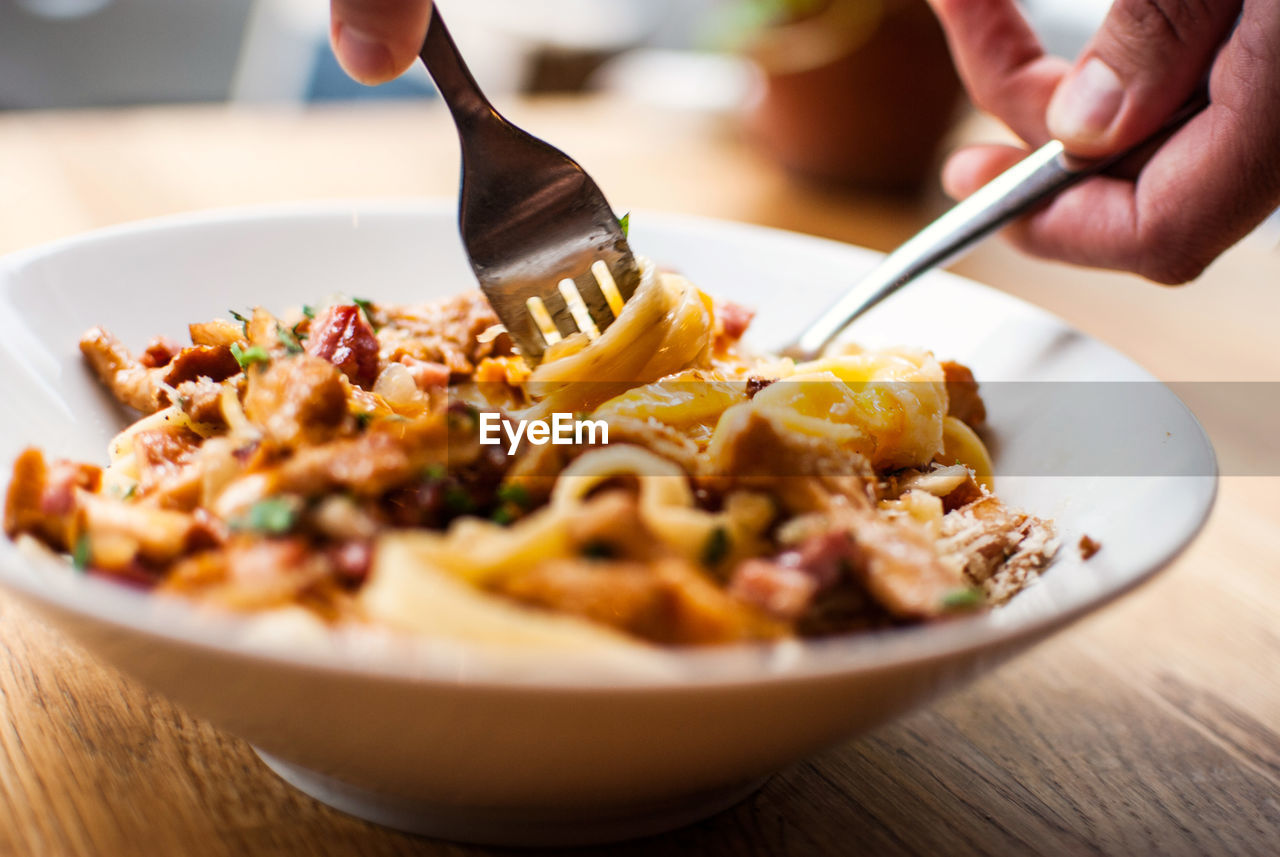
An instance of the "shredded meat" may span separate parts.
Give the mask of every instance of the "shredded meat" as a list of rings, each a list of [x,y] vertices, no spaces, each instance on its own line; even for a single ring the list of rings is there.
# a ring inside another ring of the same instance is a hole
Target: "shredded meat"
[[[80,341],[80,349],[90,366],[101,381],[118,401],[143,413],[152,413],[163,405],[159,396],[159,382],[165,369],[150,369],[134,358],[119,340],[102,328],[96,327],[86,332]]]
[[[221,395],[222,397],[222,384],[205,377],[179,383],[175,389],[175,401],[179,408],[193,421],[215,427],[224,427],[226,423],[222,408]]]
[[[941,615],[946,609],[948,595],[966,586],[965,580],[957,570],[943,562],[933,545],[923,532],[911,526],[868,515],[860,518],[854,530],[850,554],[851,572],[877,602],[898,618],[923,619]]]
[[[987,598],[993,603],[1002,603],[1019,591],[1049,563],[1058,549],[1059,541],[1052,523],[1009,508],[993,496],[988,495],[946,515],[942,522],[942,538],[937,547],[948,565],[963,572],[966,577],[985,591]]]
[[[406,355],[425,361],[443,364],[455,375],[470,375],[484,357],[511,353],[510,338],[505,334],[486,342],[477,341],[479,334],[500,323],[490,306],[480,291],[471,291],[423,305],[413,306],[384,306],[380,308],[386,319],[386,325],[379,334],[383,344],[383,359],[395,361]]]
[[[380,430],[374,427],[356,437],[339,439],[320,446],[304,447],[279,466],[262,472],[271,493],[286,492],[307,496],[313,496],[336,489],[345,489],[358,496],[378,496],[393,488],[414,480],[431,464],[442,464],[441,453],[444,449],[445,428],[443,419],[432,418],[396,426],[396,430]]]
[[[855,587],[871,598],[858,599],[860,618],[872,616],[878,609],[900,619],[924,619],[938,616],[947,610],[947,596],[967,586],[960,572],[942,561],[926,534],[911,525],[887,520],[866,509],[843,509],[826,520],[821,530],[805,539],[796,549],[785,551],[768,560],[754,559],[741,563],[730,582],[730,593],[783,620],[800,621],[822,594]]]
[[[291,359],[275,360],[265,366],[254,366],[248,374],[248,383],[244,398],[245,415],[275,443],[288,447],[323,443],[332,438],[347,418],[347,393],[341,374],[334,364],[315,357],[299,355]]]
[[[787,430],[757,411],[745,408],[723,418],[735,421],[717,430],[726,432],[725,442],[718,451],[718,456],[709,462],[710,470],[698,479],[701,486],[720,493],[737,488],[774,494],[793,515],[845,505],[869,507],[876,485],[875,474],[868,461],[856,452],[841,449]]]
[[[200,436],[186,428],[169,429],[165,428],[138,432],[133,435],[133,447],[140,476],[140,484],[144,490],[179,472],[195,458],[202,440]]]

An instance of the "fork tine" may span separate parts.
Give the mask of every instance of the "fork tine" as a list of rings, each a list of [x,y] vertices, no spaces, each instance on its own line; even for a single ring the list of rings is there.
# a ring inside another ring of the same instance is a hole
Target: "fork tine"
[[[574,278],[575,285],[592,319],[600,332],[603,332],[616,317],[592,270],[588,270]]]
[[[564,298],[555,287],[554,281],[548,290],[540,293],[543,303],[550,314],[553,322],[563,338],[578,332],[578,326]]]

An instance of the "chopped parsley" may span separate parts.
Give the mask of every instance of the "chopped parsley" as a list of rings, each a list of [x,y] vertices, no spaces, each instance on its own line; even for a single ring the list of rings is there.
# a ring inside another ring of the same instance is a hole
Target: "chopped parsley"
[[[73,568],[78,571],[85,571],[89,566],[91,559],[91,545],[89,537],[87,533],[81,533],[76,539],[71,556]]]
[[[491,520],[495,523],[505,526],[516,520],[516,515],[512,510],[509,505],[504,505],[497,508],[491,515]]]
[[[463,431],[471,431],[479,427],[479,409],[469,403],[465,403],[461,411],[452,405],[447,414],[447,423],[450,430]]]
[[[277,326],[277,337],[286,350],[287,354],[297,354],[302,353],[303,349],[296,333],[293,329]]]
[[[230,347],[231,353],[241,368],[246,369],[255,363],[266,363],[270,361],[270,356],[266,349],[259,345],[242,348],[239,343],[233,343]]]
[[[730,538],[727,530],[722,526],[717,526],[711,532],[702,548],[700,557],[702,564],[709,567],[717,565],[727,557],[730,547]]]
[[[313,306],[304,304],[302,307],[302,312],[304,316],[308,319],[315,319],[315,310]]]
[[[497,490],[496,494],[498,499],[503,502],[523,508],[528,508],[532,502],[527,490],[522,485],[515,483],[507,483],[500,486]]]
[[[430,482],[437,482],[443,480],[447,475],[447,470],[444,464],[435,463],[427,466],[423,472],[423,477]]]
[[[284,534],[292,530],[297,522],[297,506],[293,500],[283,497],[275,497],[259,501],[249,508],[245,514],[230,522],[232,530],[247,530],[274,535]]]
[[[474,511],[474,503],[470,494],[463,488],[456,484],[451,484],[445,487],[443,498],[446,508],[453,513],[465,514]]]
[[[372,421],[375,415],[372,412],[365,411],[361,412],[358,412],[354,415],[358,429],[365,429]]]
[[[236,320],[240,322],[242,327],[242,332],[247,336],[248,327],[250,319],[235,310],[229,310],[230,315]]]
[[[629,237],[629,221],[630,213],[628,212],[618,219],[619,225],[624,237]]]
[[[138,488],[138,484],[133,482],[120,498],[123,500],[130,500],[137,494]]]
[[[957,610],[970,609],[981,605],[984,599],[981,591],[973,587],[966,587],[949,591],[942,599],[942,606],[947,609]]]

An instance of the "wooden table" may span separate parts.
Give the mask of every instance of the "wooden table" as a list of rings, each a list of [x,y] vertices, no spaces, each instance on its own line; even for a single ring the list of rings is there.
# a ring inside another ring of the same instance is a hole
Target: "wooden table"
[[[927,710],[782,772],[746,803],[686,830],[616,849],[622,853],[1274,855],[1280,850],[1280,477],[1224,478],[1217,510],[1200,539],[1171,569],[1136,594]],[[283,785],[246,746],[101,666],[0,597],[0,854],[470,854],[475,850],[398,834],[334,812]],[[217,206],[340,196],[449,195],[456,189],[456,142],[443,114],[421,105],[257,110],[208,107],[55,114],[0,114],[0,252],[131,219]],[[906,201],[853,195],[797,185],[753,152],[728,121],[588,101],[528,103],[511,113],[579,157],[620,206],[694,212],[810,232],[885,249],[906,237],[942,207],[940,196]],[[993,241],[956,269],[1039,303],[1142,362],[1165,380],[1280,380],[1275,325],[1280,316],[1280,252],[1256,239],[1227,254],[1198,284],[1170,292],[1131,278],[1033,262]],[[1247,414],[1227,413],[1209,421],[1212,434],[1270,439]]]

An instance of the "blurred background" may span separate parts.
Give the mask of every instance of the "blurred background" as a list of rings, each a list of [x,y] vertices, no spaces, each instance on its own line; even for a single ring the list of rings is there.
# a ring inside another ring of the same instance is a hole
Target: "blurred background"
[[[800,181],[901,194],[935,193],[942,150],[956,123],[971,114],[949,62],[943,38],[923,0],[445,0],[449,24],[481,83],[495,100],[515,94],[604,92],[616,100],[726,117],[763,153]],[[82,108],[174,102],[291,103],[434,98],[426,72],[416,66],[392,84],[366,89],[342,74],[327,44],[328,2],[318,0],[0,0],[0,109]],[[1051,51],[1073,57],[1104,16],[1110,0],[1027,0],[1024,8]],[[1267,234],[1280,234],[1274,217]]]
[[[957,116],[962,98],[937,27],[923,0],[457,0],[444,4],[450,24],[477,77],[490,94],[599,91],[660,106],[741,115],[762,147],[798,174],[839,181],[910,189],[932,168],[937,144]],[[340,71],[328,47],[325,0],[225,0],[197,3],[186,0],[0,0],[0,109],[88,107],[190,101],[290,102],[433,97],[430,81],[417,66],[394,83],[371,89],[353,83]],[[1032,0],[1027,9],[1053,50],[1074,55],[1105,12],[1108,0]]]
[[[327,47],[327,3],[322,0],[221,0],[213,4],[179,0],[0,0],[0,108],[68,107],[202,100],[309,100],[430,96],[430,85],[418,69],[393,86],[365,91],[339,75]],[[543,0],[468,0],[444,4],[454,31],[482,84],[497,92],[618,88],[640,97],[722,107],[742,98],[747,81],[736,56],[757,46],[791,72],[836,61],[877,41],[876,29],[895,26],[893,19],[918,15],[924,4],[913,0]],[[1027,10],[1054,51],[1073,55],[1105,12],[1109,0],[1029,0]],[[768,33],[768,28],[809,18],[812,26],[798,33]],[[665,75],[673,75],[688,85],[672,90]]]

